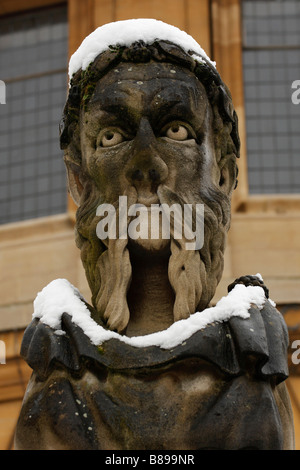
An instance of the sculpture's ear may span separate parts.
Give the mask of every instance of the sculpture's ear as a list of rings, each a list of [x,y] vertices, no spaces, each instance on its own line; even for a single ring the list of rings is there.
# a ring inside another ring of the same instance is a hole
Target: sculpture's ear
[[[82,176],[82,170],[80,165],[69,160],[66,153],[64,158],[67,171],[68,185],[69,192],[76,205],[79,206],[80,204],[81,195],[83,191]]]
[[[219,164],[220,174],[219,186],[222,191],[230,197],[237,184],[237,180],[238,168],[236,164],[236,154],[232,153],[224,157]]]

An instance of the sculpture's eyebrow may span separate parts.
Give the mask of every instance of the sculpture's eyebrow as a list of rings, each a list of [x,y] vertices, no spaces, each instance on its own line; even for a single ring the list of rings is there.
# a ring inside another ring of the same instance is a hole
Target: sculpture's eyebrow
[[[95,113],[94,118],[97,123],[99,128],[101,129],[109,127],[120,127],[129,132],[132,131],[135,126],[139,121],[139,117],[134,109],[127,106],[123,107],[119,105],[112,105],[103,109],[99,109],[99,113]]]
[[[177,117],[181,117],[186,116],[187,118],[191,118],[196,116],[196,114],[193,106],[190,105],[190,102],[180,99],[176,99],[176,97],[172,100],[165,100],[167,101],[162,100],[162,102],[158,104],[158,102],[152,103],[153,116],[155,117],[156,113],[159,120],[162,118],[173,115]],[[162,109],[164,112],[163,114],[161,113]]]
[[[129,132],[136,132],[141,118],[144,116],[148,117],[153,129],[158,132],[164,125],[171,121],[176,119],[191,122],[191,124],[197,119],[198,115],[189,107],[188,103],[182,103],[182,101],[175,100],[172,102],[162,103],[158,106],[153,104],[149,107],[143,109],[142,112],[137,112],[137,108],[128,106],[124,107],[120,105],[111,105],[105,109],[99,109],[99,113],[94,116],[98,123],[99,128],[104,128],[112,126],[121,127]]]
[[[91,100],[89,106],[89,110],[96,114],[100,126],[103,121],[103,125],[116,125],[121,122],[130,125],[136,121],[139,115],[142,115],[142,108],[143,108],[141,95],[138,100],[136,94],[133,96],[129,89],[122,89],[117,91],[106,89],[105,93],[101,93],[99,97]]]
[[[151,86],[146,90],[136,82],[132,82],[128,88],[125,80],[122,84],[121,80],[119,86],[116,90],[116,84],[106,87],[98,92],[90,101],[89,108],[93,113],[98,122],[100,127],[117,126],[128,128],[128,131],[133,131],[137,127],[142,116],[147,116],[153,127],[158,129],[167,122],[174,119],[180,119],[189,121],[192,123],[198,120],[199,114],[198,106],[199,102],[197,91],[194,87],[182,82],[175,87],[170,87],[169,83],[159,89],[155,85],[155,81],[151,93]]]
[[[171,93],[170,89],[163,90],[154,97],[151,104],[152,115],[157,124],[164,123],[173,119],[180,119],[188,121],[192,123],[199,120],[202,122],[204,114],[203,111],[205,107],[205,102],[200,107],[199,96],[195,88],[183,85],[181,89]]]

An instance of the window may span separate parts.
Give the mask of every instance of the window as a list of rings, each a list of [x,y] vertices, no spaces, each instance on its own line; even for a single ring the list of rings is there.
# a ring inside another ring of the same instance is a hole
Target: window
[[[300,80],[300,0],[242,0],[243,51],[243,63],[246,117],[249,193],[300,193],[300,105],[292,104],[292,83],[296,80]]]
[[[0,78],[6,84],[6,104],[0,104],[0,223],[5,223],[23,220],[65,212],[67,203],[66,176],[61,151],[59,147],[59,125],[67,91],[68,30],[66,6],[62,6],[0,19]]]

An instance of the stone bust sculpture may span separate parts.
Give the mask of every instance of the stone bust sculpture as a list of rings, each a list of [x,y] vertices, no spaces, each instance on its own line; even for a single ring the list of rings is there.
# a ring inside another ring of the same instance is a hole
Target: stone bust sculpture
[[[240,449],[244,448],[293,449],[293,419],[284,381],[288,377],[286,352],[288,340],[286,327],[280,314],[268,299],[268,291],[259,276],[246,276],[235,281],[229,288],[229,294],[214,307],[209,305],[222,275],[226,237],[230,224],[230,200],[237,183],[237,160],[239,153],[237,118],[229,91],[221,79],[215,66],[192,38],[175,28],[153,20],[134,20],[105,25],[86,39],[70,61],[71,82],[61,130],[61,145],[64,150],[70,192],[78,207],[76,219],[76,239],[92,294],[92,306],[66,281],[58,280],[45,288],[36,298],[34,319],[25,332],[21,353],[33,370],[17,426],[16,449]],[[191,205],[189,230],[195,235],[201,225],[204,234],[199,247],[190,250],[190,237],[185,229],[178,237],[178,213],[184,216]],[[164,212],[160,208],[175,208],[169,215],[169,236],[162,236]],[[153,233],[152,206],[158,211],[159,236],[148,236]],[[193,208],[202,205],[204,217],[198,218]]]

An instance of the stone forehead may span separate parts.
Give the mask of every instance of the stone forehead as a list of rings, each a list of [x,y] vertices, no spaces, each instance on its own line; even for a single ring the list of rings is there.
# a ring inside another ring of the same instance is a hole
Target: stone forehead
[[[152,62],[144,64],[120,63],[101,78],[97,83],[94,91],[89,103],[93,108],[93,103],[103,102],[113,102],[120,97],[123,101],[124,97],[130,101],[134,100],[138,100],[135,104],[138,105],[139,100],[138,98],[143,99],[147,97],[151,100],[154,96],[163,100],[167,99],[173,106],[176,101],[188,100],[191,106],[190,97],[193,102],[203,101],[203,93],[206,97],[206,92],[204,87],[194,73],[183,67],[165,62],[162,63]]]
[[[197,84],[201,83],[194,73],[184,67],[167,62],[157,62],[153,61],[146,63],[135,63],[121,62],[99,79],[97,86],[98,89],[104,87],[108,84],[115,83],[121,84],[122,82],[131,81],[139,85],[141,85],[150,81],[155,81],[160,79],[175,80],[180,80],[185,83],[192,81]]]

